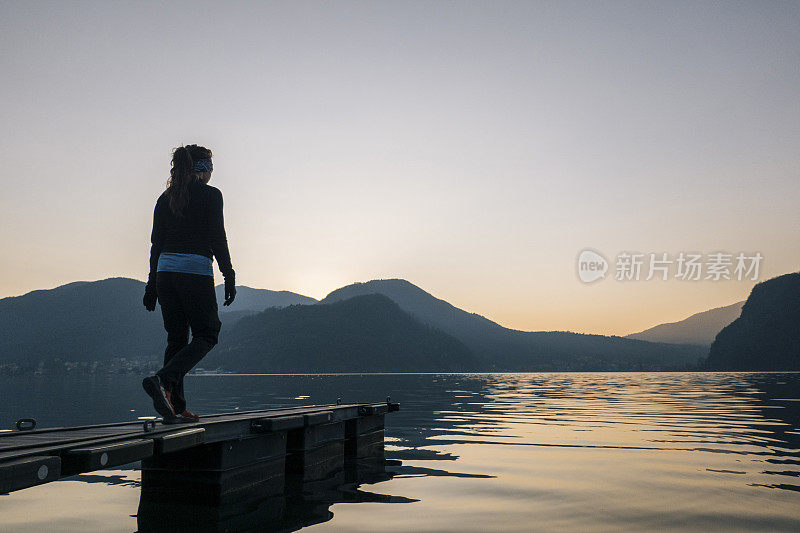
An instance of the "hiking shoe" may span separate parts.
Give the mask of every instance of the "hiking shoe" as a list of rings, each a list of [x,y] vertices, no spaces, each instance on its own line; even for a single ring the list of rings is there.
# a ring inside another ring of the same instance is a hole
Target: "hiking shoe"
[[[153,400],[154,409],[165,419],[175,417],[174,411],[167,395],[167,392],[164,388],[159,377],[156,375],[142,379],[142,385],[144,390]]]
[[[194,423],[199,422],[199,417],[197,418],[188,417],[181,414],[176,415],[169,417],[164,417],[162,420],[162,424],[168,425],[169,424]]]
[[[198,421],[200,419],[199,415],[193,413],[185,409],[178,415],[182,417],[193,419],[194,421]]]

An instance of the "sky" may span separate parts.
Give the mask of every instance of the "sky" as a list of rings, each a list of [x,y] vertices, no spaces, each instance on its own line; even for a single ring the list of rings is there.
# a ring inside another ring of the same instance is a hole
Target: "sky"
[[[561,330],[622,335],[745,299],[756,280],[676,279],[616,280],[615,267],[620,252],[668,254],[761,253],[759,280],[798,270],[800,255],[800,2],[533,2],[348,2],[0,2],[0,240],[0,298],[75,281],[121,276],[146,280],[153,206],[165,186],[173,148],[194,142],[214,150],[213,184],[223,192],[227,233],[238,284],[321,297],[341,286],[370,279],[403,278],[458,307],[522,330]],[[600,252],[611,264],[606,277],[588,285],[578,278],[577,257],[586,248]]]

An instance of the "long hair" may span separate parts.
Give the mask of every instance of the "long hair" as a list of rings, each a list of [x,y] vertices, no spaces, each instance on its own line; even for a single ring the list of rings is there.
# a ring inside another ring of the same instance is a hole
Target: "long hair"
[[[170,176],[167,182],[166,194],[169,201],[169,206],[174,215],[180,217],[189,200],[189,188],[192,182],[197,179],[197,173],[193,169],[195,160],[212,158],[212,151],[204,147],[194,144],[180,147],[173,149]]]

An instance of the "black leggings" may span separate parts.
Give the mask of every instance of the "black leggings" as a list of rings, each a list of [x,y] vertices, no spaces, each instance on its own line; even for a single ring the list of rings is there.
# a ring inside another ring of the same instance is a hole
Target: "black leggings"
[[[186,408],[183,385],[183,377],[217,344],[221,323],[218,316],[218,309],[212,276],[163,271],[157,273],[156,284],[158,298],[161,308],[164,325],[168,335],[163,368],[157,372],[166,389],[171,391],[172,404],[177,414]],[[188,342],[190,328],[192,333],[192,341]]]

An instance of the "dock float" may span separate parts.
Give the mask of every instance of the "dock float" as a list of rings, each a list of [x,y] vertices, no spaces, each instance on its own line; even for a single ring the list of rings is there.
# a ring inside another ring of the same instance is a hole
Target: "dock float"
[[[0,433],[0,493],[7,493],[47,483],[78,474],[116,467],[139,461],[142,465],[142,497],[140,505],[152,510],[163,504],[225,506],[244,500],[246,494],[258,493],[261,497],[274,495],[277,503],[287,488],[313,489],[315,483],[325,485],[346,463],[384,461],[384,416],[400,406],[388,399],[385,403],[318,405],[202,416],[199,422],[180,424],[163,424],[160,419],[72,427],[37,429],[27,420],[18,424],[18,430]]]

